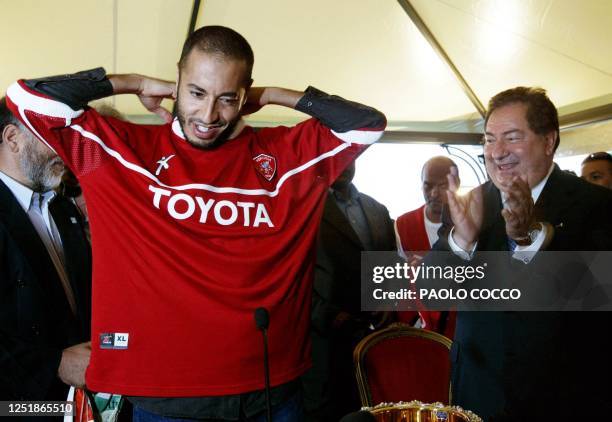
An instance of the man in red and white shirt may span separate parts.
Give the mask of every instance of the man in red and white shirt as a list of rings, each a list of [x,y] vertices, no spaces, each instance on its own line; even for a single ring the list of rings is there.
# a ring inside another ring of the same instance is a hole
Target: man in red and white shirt
[[[395,230],[399,255],[410,261],[418,264],[424,255],[423,252],[429,251],[438,239],[438,231],[442,224],[442,211],[447,202],[447,196],[448,185],[447,176],[453,168],[457,169],[456,163],[446,156],[437,156],[428,160],[423,166],[421,175],[423,196],[425,200],[425,205],[401,215],[395,222]],[[421,311],[417,326],[441,333],[452,339],[454,334],[456,312]],[[398,319],[403,322],[411,323],[418,317],[416,312],[398,312]]]
[[[283,386],[291,385],[309,366],[308,328],[315,239],[327,189],[346,166],[384,133],[385,116],[374,109],[310,88],[303,92],[277,88],[251,88],[252,51],[243,36],[228,28],[215,26],[198,29],[186,41],[179,65],[179,77],[176,84],[135,75],[106,75],[102,69],[37,80],[21,80],[7,89],[8,106],[38,138],[59,154],[80,181],[89,210],[93,251],[93,284],[92,353],[86,376],[88,388],[134,396],[137,409],[163,416],[232,419],[255,416],[263,410],[258,397],[264,385],[261,337],[254,324],[253,311],[260,306],[270,311],[270,382],[280,393],[272,395],[273,406],[288,401]],[[125,92],[138,95],[146,108],[167,119],[164,126],[136,125],[99,114],[85,105],[94,99]],[[245,125],[239,117],[268,104],[287,106],[313,116],[294,127],[264,128],[256,131]],[[176,97],[178,108],[176,120],[160,106],[162,98]],[[176,400],[141,400],[142,396]]]

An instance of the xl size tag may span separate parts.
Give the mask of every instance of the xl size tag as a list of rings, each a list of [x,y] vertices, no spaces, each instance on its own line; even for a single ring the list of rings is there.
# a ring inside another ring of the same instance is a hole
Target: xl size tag
[[[100,336],[100,349],[118,349],[122,350],[128,348],[129,333],[101,333]]]

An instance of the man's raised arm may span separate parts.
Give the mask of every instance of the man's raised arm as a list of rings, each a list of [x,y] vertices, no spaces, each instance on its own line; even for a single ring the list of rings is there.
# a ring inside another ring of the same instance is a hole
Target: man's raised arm
[[[249,90],[248,99],[242,114],[250,114],[267,104],[279,105],[296,109],[317,119],[324,125],[331,129],[335,135],[342,139],[346,138],[358,143],[354,131],[366,131],[364,138],[369,138],[376,133],[379,137],[386,126],[386,119],[383,113],[374,108],[350,101],[335,95],[330,95],[313,87],[308,87],[305,92],[294,91],[282,88],[269,87],[263,88],[254,87]],[[351,132],[349,137],[340,135]],[[372,132],[369,136],[366,132]]]
[[[27,93],[42,94],[46,97],[69,106],[75,112],[81,110],[91,101],[119,94],[133,94],[138,95],[142,103],[148,110],[157,114],[167,122],[171,121],[172,117],[170,113],[161,107],[161,101],[165,98],[176,98],[176,83],[147,77],[135,74],[115,75],[107,76],[103,67],[76,73],[35,79],[22,80],[11,86],[8,92],[9,98],[19,106],[22,101],[27,102]]]

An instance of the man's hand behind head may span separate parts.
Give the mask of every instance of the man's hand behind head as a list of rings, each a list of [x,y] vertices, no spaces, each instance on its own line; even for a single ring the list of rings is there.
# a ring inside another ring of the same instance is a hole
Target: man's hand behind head
[[[267,104],[267,96],[265,87],[250,87],[248,91],[246,101],[241,110],[241,114],[243,116],[255,113],[260,110],[263,106]]]
[[[141,89],[138,95],[139,99],[146,109],[160,116],[166,123],[170,123],[173,119],[172,114],[160,105],[162,101],[167,98],[176,100],[176,85],[174,82],[145,77],[143,77],[141,83]]]
[[[146,109],[158,115],[168,123],[172,121],[172,114],[160,105],[164,98],[176,99],[176,82],[166,81],[135,74],[125,74],[123,75],[109,75],[108,78],[112,85],[114,94],[136,94]]]

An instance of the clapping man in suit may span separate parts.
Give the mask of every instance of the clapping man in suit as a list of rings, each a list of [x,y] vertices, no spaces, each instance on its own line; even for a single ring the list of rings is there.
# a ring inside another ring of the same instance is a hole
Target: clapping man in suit
[[[62,160],[42,143],[11,114],[3,97],[0,101],[0,371],[0,400],[66,400],[68,385],[84,386],[84,374],[89,360],[90,288],[91,269],[89,244],[86,238],[80,213],[68,199],[53,192],[60,182],[65,169]]]
[[[441,238],[434,249],[450,249],[467,261],[480,251],[524,251],[519,265],[536,265],[539,251],[592,251],[612,249],[612,223],[608,215],[612,207],[612,193],[560,170],[552,160],[559,143],[559,127],[557,111],[543,89],[518,87],[499,93],[491,99],[485,119],[484,152],[487,170],[491,180],[463,196],[456,195],[458,184],[455,170],[449,177],[448,202],[452,224],[445,224],[441,230]],[[610,360],[598,342],[597,337],[610,328],[610,319],[605,312],[459,312],[454,343],[451,353],[453,365],[452,379],[454,403],[476,412],[487,421],[526,421],[545,417],[549,420],[577,420],[585,402],[601,410],[611,407],[607,393],[593,387],[597,378],[610,379]]]

